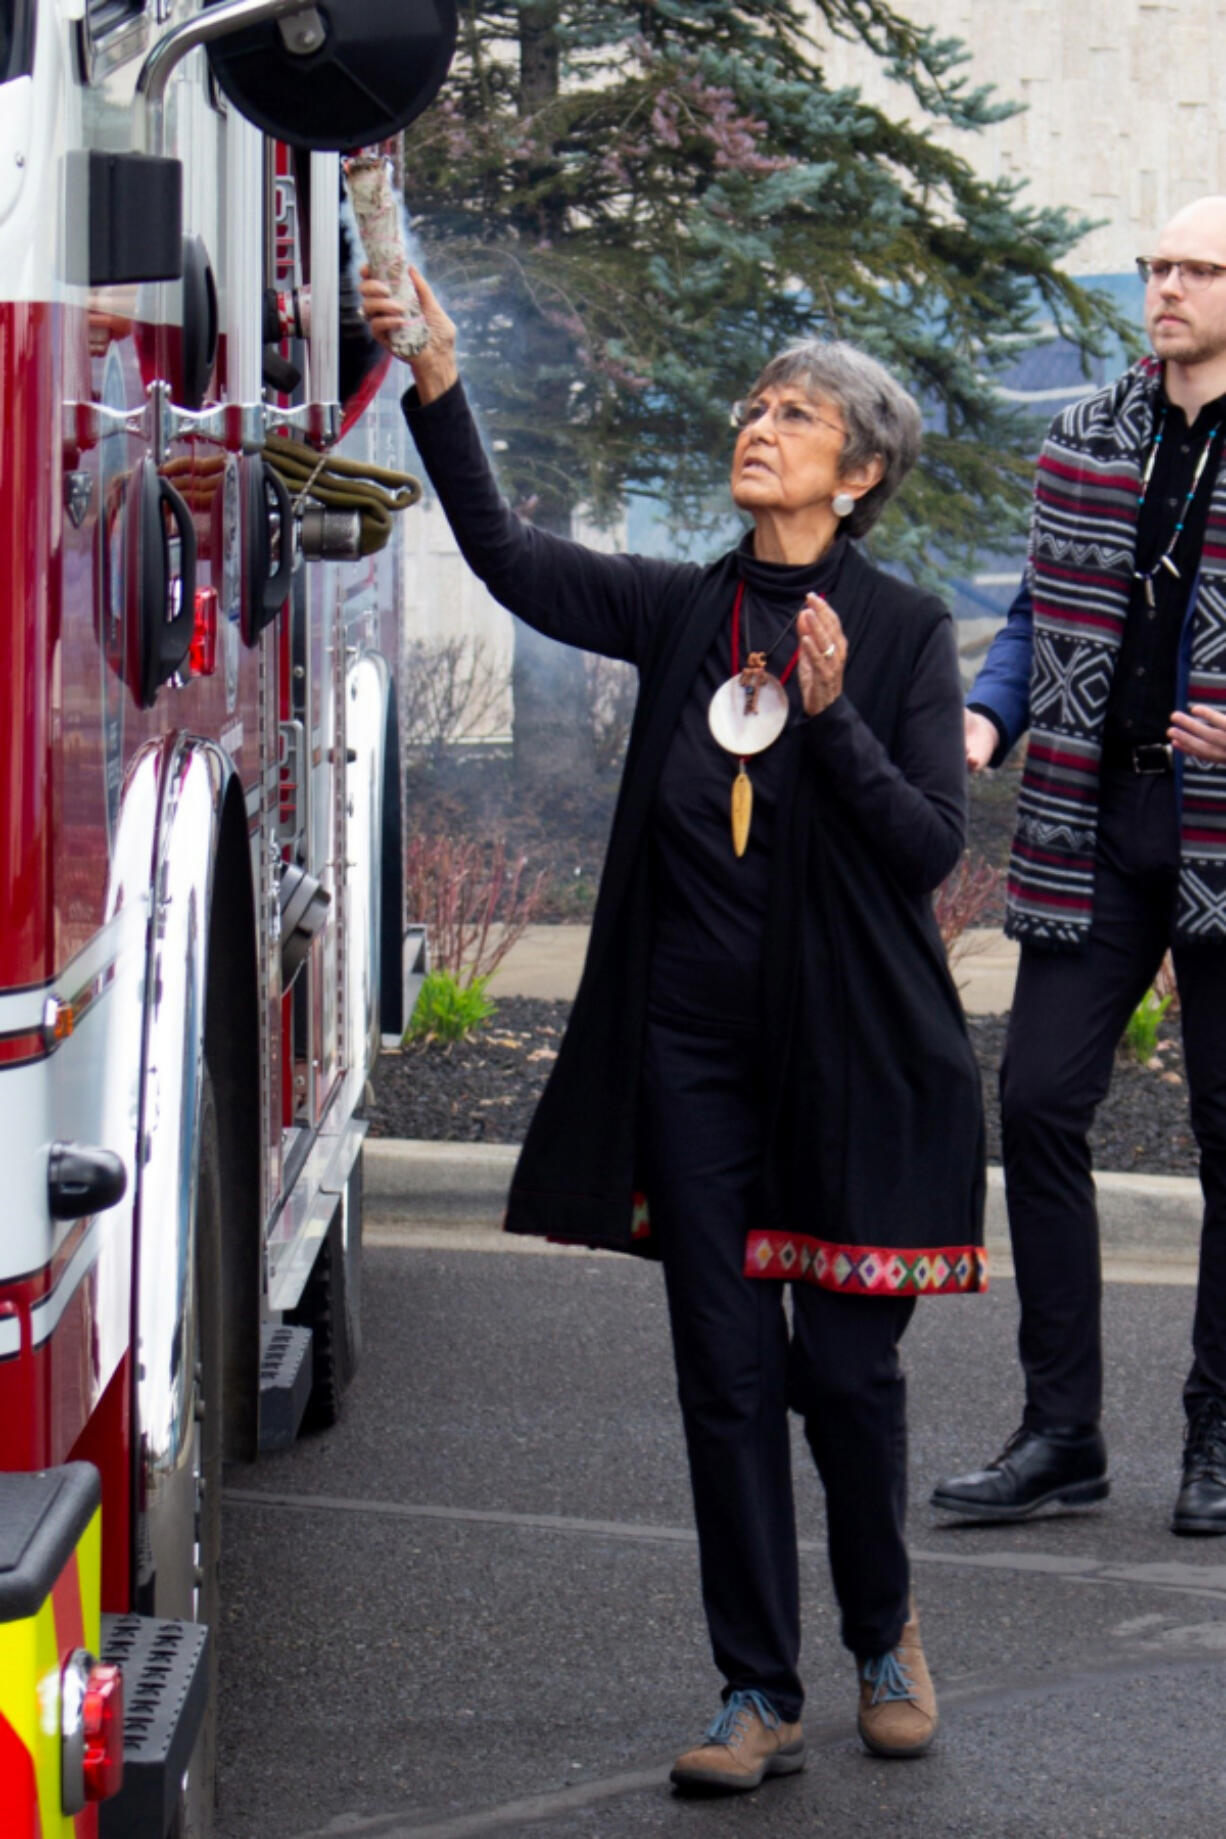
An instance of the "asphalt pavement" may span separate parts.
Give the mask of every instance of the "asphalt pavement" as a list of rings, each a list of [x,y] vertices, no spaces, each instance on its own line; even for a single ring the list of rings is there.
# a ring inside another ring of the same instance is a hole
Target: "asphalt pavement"
[[[730,1802],[686,1802],[667,1787],[668,1762],[714,1715],[719,1688],[701,1621],[689,1500],[659,1273],[630,1259],[520,1248],[495,1232],[501,1168],[488,1150],[474,1158],[468,1200],[459,1176],[440,1184],[437,1152],[406,1205],[408,1155],[371,1149],[363,1365],[339,1427],[226,1477],[220,1839],[469,1839],[470,1835],[635,1839],[640,1835],[914,1835],[998,1839],[1219,1839],[1226,1796],[1220,1710],[1226,1633],[1226,1542],[1176,1540],[1166,1528],[1178,1476],[1181,1385],[1193,1302],[1184,1265],[1164,1282],[1161,1258],[1106,1287],[1112,1497],[1101,1510],[1022,1526],[976,1529],[938,1524],[924,1503],[935,1479],[993,1453],[1018,1419],[1014,1286],[999,1276],[987,1296],[922,1302],[908,1336],[915,1590],[942,1709],[942,1732],[926,1760],[889,1764],[867,1758],[854,1735],[855,1677],[838,1640],[823,1548],[823,1502],[798,1438],[809,1762],[806,1772]]]
[[[1198,1226],[1196,1184],[1169,1178],[1101,1177],[1112,1497],[1098,1510],[1010,1527],[974,1528],[941,1521],[925,1505],[935,1480],[993,1455],[1020,1417],[1015,1311],[998,1171],[992,1177],[987,1224],[994,1280],[987,1296],[922,1301],[908,1335],[914,1585],[943,1719],[935,1747],[922,1761],[886,1764],[863,1753],[854,1731],[854,1670],[840,1646],[824,1554],[824,1504],[797,1435],[809,1757],[806,1772],[724,1802],[680,1800],[667,1785],[668,1763],[714,1716],[719,1688],[702,1624],[690,1503],[659,1272],[634,1260],[551,1249],[497,1231],[514,1149],[498,1145],[368,1143],[363,1365],[337,1428],[226,1477],[224,1525],[219,1839],[641,1839],[785,1839],[801,1834],[850,1839],[1219,1839],[1226,1824],[1226,1760],[1221,1737],[1226,1624],[1226,1540],[1180,1541],[1167,1530],[1179,1463]],[[504,967],[502,994],[568,995],[582,952],[581,928],[540,929]],[[957,970],[969,1009],[1008,1003],[1009,949],[991,937]]]

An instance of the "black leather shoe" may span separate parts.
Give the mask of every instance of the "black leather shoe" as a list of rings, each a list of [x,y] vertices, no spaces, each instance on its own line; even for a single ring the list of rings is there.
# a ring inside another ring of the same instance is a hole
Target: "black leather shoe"
[[[1178,1534],[1226,1534],[1226,1402],[1212,1398],[1201,1406],[1187,1428],[1183,1460],[1183,1482],[1176,1501],[1172,1521],[1172,1531]]]
[[[935,1508],[975,1521],[1014,1521],[1024,1519],[1044,1510],[1083,1506],[1105,1498],[1109,1492],[1105,1443],[1097,1427],[1052,1428],[1049,1432],[1030,1431],[1023,1426],[1009,1439],[1001,1453],[986,1468],[941,1482],[934,1490],[930,1502]]]

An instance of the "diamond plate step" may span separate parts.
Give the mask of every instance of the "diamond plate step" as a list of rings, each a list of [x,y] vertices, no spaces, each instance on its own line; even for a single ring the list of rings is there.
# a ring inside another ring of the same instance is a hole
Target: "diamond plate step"
[[[287,1448],[295,1441],[308,1401],[312,1384],[311,1331],[307,1326],[266,1325],[262,1331],[260,1377],[259,1438],[261,1452]]]
[[[101,1660],[122,1667],[124,1686],[124,1778],[119,1794],[99,1805],[99,1839],[164,1839],[177,1810],[180,1788],[204,1717],[208,1693],[207,1629],[203,1624],[140,1616],[102,1615]]]

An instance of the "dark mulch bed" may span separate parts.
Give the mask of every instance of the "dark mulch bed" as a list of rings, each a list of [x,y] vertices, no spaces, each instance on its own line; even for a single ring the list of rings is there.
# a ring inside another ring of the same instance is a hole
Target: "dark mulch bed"
[[[525,998],[502,998],[489,1024],[465,1041],[453,1044],[414,1043],[381,1056],[367,1115],[372,1135],[447,1141],[521,1142],[550,1069],[572,1005],[568,1002]]]
[[[451,1046],[417,1044],[382,1057],[369,1116],[372,1135],[456,1141],[520,1142],[555,1055],[570,1006],[567,1002],[516,998],[500,1000],[493,1021],[469,1041]],[[1173,1043],[1160,1054],[1164,1070],[1118,1060],[1109,1097],[1100,1111],[1092,1138],[1096,1166],[1121,1171],[1191,1175],[1197,1168],[1177,1047]],[[984,1079],[989,1161],[1001,1160],[995,1085],[1006,1020],[1005,1016],[972,1017],[969,1024]]]

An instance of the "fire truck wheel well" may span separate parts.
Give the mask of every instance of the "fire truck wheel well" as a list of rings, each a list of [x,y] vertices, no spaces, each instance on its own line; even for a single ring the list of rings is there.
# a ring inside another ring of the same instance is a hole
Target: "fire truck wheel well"
[[[224,1452],[228,1459],[250,1461],[258,1454],[260,1307],[260,1188],[259,995],[250,846],[241,788],[236,780],[230,785],[223,808],[212,881],[205,1021],[205,1052],[216,1100],[221,1176]]]

